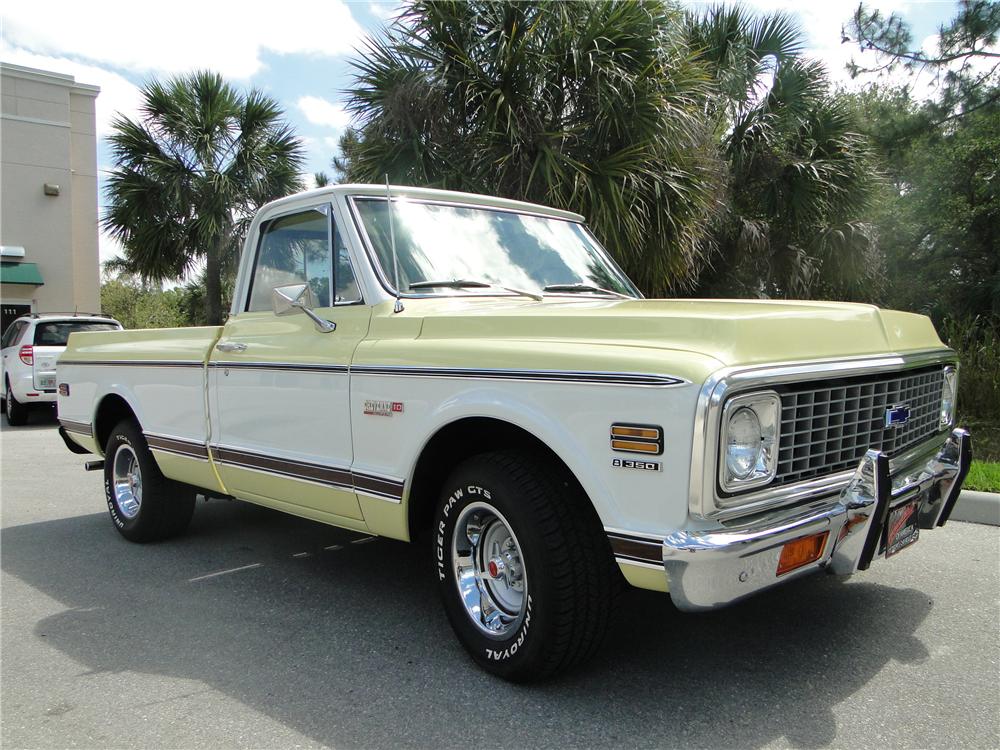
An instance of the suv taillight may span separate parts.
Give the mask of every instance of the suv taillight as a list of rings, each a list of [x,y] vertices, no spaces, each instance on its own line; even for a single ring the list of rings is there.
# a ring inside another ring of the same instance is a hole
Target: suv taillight
[[[19,357],[24,364],[29,365],[33,365],[33,345],[23,345],[19,351]]]

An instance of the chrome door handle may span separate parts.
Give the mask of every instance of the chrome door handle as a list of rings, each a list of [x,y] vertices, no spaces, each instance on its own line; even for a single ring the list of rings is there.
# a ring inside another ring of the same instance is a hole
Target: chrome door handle
[[[225,352],[242,352],[247,349],[247,345],[243,343],[233,342],[219,342],[215,347],[218,351]]]

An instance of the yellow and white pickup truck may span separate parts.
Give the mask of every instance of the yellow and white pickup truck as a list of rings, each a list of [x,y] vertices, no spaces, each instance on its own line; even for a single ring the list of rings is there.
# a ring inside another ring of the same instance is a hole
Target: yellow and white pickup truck
[[[907,547],[949,518],[971,458],[970,435],[954,426],[957,361],[925,316],[842,303],[644,299],[574,213],[485,196],[415,188],[347,185],[305,192],[264,206],[248,232],[228,322],[220,327],[73,334],[58,366],[60,431],[71,449],[103,456],[107,505],[117,530],[134,542],[158,540],[183,531],[191,519],[196,493],[244,500],[343,528],[402,540],[427,539],[429,573],[437,578],[446,613],[459,639],[481,667],[510,680],[540,679],[588,658],[600,644],[620,582],[668,593],[681,610],[713,609],[818,570],[847,576]]]

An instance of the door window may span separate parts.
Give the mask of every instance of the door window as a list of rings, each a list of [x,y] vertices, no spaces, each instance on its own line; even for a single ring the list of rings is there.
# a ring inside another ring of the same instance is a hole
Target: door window
[[[352,304],[361,302],[362,298],[360,292],[347,249],[338,227],[334,226],[334,243],[336,263],[334,271],[335,275],[335,304]]]
[[[4,333],[12,323],[17,319],[31,314],[32,310],[30,303],[15,303],[5,300],[0,306],[0,324]]]
[[[329,218],[324,211],[310,210],[276,218],[264,224],[262,228],[247,311],[262,311],[271,309],[271,293],[274,288],[291,284],[308,283],[320,307],[330,307],[330,253]]]
[[[261,228],[256,262],[246,310],[250,312],[272,310],[271,295],[274,287],[305,283],[309,284],[319,307],[357,303],[362,299],[346,247],[338,229],[334,225],[325,207],[281,216],[264,223]],[[334,250],[331,254],[331,236]]]
[[[21,333],[27,325],[27,321],[14,321],[6,330],[0,343],[0,348],[6,348],[14,345],[20,336]]]

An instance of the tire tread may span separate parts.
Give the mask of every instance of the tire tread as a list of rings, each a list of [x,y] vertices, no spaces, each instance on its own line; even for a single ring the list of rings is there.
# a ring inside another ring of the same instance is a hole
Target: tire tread
[[[554,626],[543,661],[534,665],[530,672],[507,675],[508,679],[520,682],[539,681],[568,670],[591,658],[603,643],[610,621],[618,591],[618,574],[608,540],[596,512],[570,474],[550,463],[519,450],[505,450],[480,455],[470,460],[490,467],[516,484],[548,549],[548,572],[556,583],[553,587]]]
[[[5,415],[8,425],[13,426],[22,426],[26,424],[28,420],[28,412],[29,406],[18,401],[12,390],[8,380],[5,401]]]
[[[193,488],[169,479],[163,475],[149,449],[142,431],[134,420],[126,419],[121,422],[111,431],[105,456],[106,464],[106,473],[112,471],[113,456],[110,447],[118,434],[127,437],[140,462],[142,473],[142,504],[140,521],[131,530],[117,529],[130,541],[141,543],[160,541],[179,534],[186,529],[192,516],[195,502],[195,494]]]

